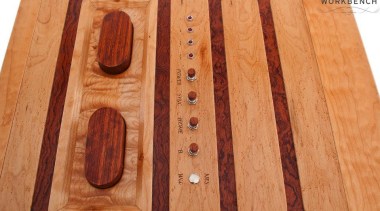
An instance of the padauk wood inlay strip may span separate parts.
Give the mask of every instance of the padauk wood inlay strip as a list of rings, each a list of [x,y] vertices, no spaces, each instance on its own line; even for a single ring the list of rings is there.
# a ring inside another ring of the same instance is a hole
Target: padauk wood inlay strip
[[[70,0],[69,3],[62,36],[55,72],[49,105],[45,126],[39,162],[36,179],[31,210],[48,210],[49,201],[56,157],[59,136],[67,88],[71,65],[74,47],[82,2],[82,0]]]
[[[214,91],[215,110],[216,122],[217,145],[218,157],[219,182],[220,198],[220,204],[221,210],[237,210],[237,200],[234,159],[231,123],[230,104],[228,87],[227,70],[224,40],[224,34],[222,13],[221,0],[209,0],[209,11],[211,35],[212,59],[213,69]]]
[[[170,108],[169,109],[170,101],[170,27],[171,29],[170,20],[171,3],[170,0],[158,0],[157,32],[156,61],[155,89],[154,106],[154,123],[153,146],[153,179],[152,210],[162,211],[169,210],[169,182],[170,142],[170,120],[169,116]]]
[[[263,31],[266,52],[273,100],[279,142],[284,181],[288,210],[304,210],[301,188],[296,155],[292,131],[285,87],[279,53],[276,35],[272,13],[270,2],[270,0],[258,0],[259,7]]]

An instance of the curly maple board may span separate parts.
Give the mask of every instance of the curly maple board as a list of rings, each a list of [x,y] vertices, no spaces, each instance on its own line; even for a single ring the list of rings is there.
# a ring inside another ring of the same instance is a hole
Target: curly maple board
[[[322,5],[319,0],[297,0],[293,1],[269,0],[71,0],[22,0],[0,78],[0,210],[261,210],[380,210],[380,110],[379,97],[352,13],[325,13],[334,9],[335,5]],[[120,181],[110,188],[99,189],[89,185],[85,175],[85,156],[89,119],[96,110],[103,107],[111,107],[120,113],[126,124],[126,143],[123,172]],[[129,14],[134,29],[131,65],[126,71],[117,75],[109,75],[102,71],[97,61],[98,45],[103,17],[116,9]],[[191,117],[198,117],[199,122],[197,130],[190,130],[187,125]],[[194,142],[200,148],[197,156],[189,156],[187,149]],[[197,104],[189,105],[187,97],[190,91],[196,92]],[[195,69],[196,81],[187,81],[187,70]],[[199,184],[190,184],[189,177],[193,172],[199,176]]]

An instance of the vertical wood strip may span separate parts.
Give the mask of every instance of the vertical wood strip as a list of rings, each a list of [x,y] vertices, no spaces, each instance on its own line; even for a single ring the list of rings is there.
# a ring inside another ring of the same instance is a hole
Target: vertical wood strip
[[[231,122],[229,92],[227,74],[227,69],[225,53],[224,36],[223,22],[221,0],[209,0],[209,11],[211,35],[212,60],[213,68],[214,92],[217,140],[218,156],[219,178],[220,202],[221,210],[237,210],[237,200],[236,187],[235,172],[233,148]]]
[[[68,1],[54,0],[43,0],[39,6],[40,7],[29,52],[27,56],[26,67],[24,72],[14,117],[8,143],[0,180],[0,201],[5,203],[0,203],[0,210],[30,210],[33,197],[34,186],[36,178],[41,147],[49,102],[53,81],[65,19],[68,6]],[[38,11],[28,11],[33,13]]]
[[[274,106],[278,137],[279,140],[282,166],[288,210],[304,210],[302,196],[300,181],[296,156],[290,119],[289,111],[282,70],[274,24],[270,2],[270,0],[258,0],[262,25],[269,72]]]
[[[64,106],[72,58],[81,8],[82,0],[70,0],[69,3],[62,35],[60,48],[58,56],[49,105],[42,144],[34,192],[32,206],[32,210],[48,210],[49,201],[53,175],[58,143],[58,141]]]
[[[347,203],[334,139],[320,75],[319,70],[311,40],[309,28],[302,3],[302,0],[289,1],[275,0],[270,0],[270,4],[272,12],[278,47],[286,92],[289,112],[294,144],[297,155],[297,160],[300,182],[302,186],[302,197],[305,210],[347,210]]]
[[[170,121],[169,114],[170,110],[169,106],[170,102],[170,16],[171,4],[170,0],[158,0],[157,30],[156,62],[154,109],[154,123],[153,146],[153,180],[152,203],[152,210],[156,210],[160,211],[165,210],[169,210],[169,187],[170,137]]]
[[[18,100],[24,74],[27,67],[28,56],[35,32],[39,10],[41,4],[41,0],[37,1],[21,0],[17,16],[11,37],[10,38],[6,54],[0,74],[0,99],[0,175],[3,168],[3,164],[10,136],[12,125],[15,115],[17,102]]]
[[[233,2],[227,1],[222,1],[223,18],[230,99],[233,142],[234,151],[238,209],[243,210],[286,210],[287,205],[280,153],[273,102],[262,28],[257,0],[234,0]]]
[[[303,0],[303,4],[317,61],[329,112],[333,131],[348,204],[349,210],[380,210],[380,129],[380,105],[379,96],[360,36],[353,14],[328,11],[337,11],[341,6],[337,4],[322,4],[318,1],[308,0]]]
[[[208,0],[199,0],[194,2],[188,1],[172,1],[171,8],[171,42],[170,51],[176,53],[172,53],[170,59],[170,136],[170,210],[185,210],[191,207],[193,210],[211,210],[216,211],[220,210],[218,158],[215,113],[213,76],[209,13],[209,7]],[[199,153],[195,156],[189,156],[188,150],[193,142],[198,145]],[[192,91],[196,94],[197,104],[190,105],[188,101],[188,93]],[[199,184],[191,184],[189,180],[189,176],[194,173],[200,177]],[[195,74],[196,80],[192,81],[187,80],[189,69],[194,70]],[[192,130],[187,126],[192,123],[200,123],[196,130]],[[187,57],[191,52],[194,56],[193,60]],[[186,44],[190,39],[194,42],[192,45]],[[191,21],[186,20],[190,14],[193,19]],[[187,31],[190,26],[192,30],[192,34]]]

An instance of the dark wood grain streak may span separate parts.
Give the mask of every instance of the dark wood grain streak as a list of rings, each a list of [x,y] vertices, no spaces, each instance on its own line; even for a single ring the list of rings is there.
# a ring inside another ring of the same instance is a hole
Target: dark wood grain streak
[[[103,71],[109,74],[119,74],[123,72],[130,66],[132,54],[133,36],[133,25],[129,16],[129,15],[122,11],[115,11],[106,15],[103,19],[101,31],[99,39],[98,52],[98,61],[99,65]]]
[[[154,104],[154,123],[153,146],[153,181],[152,204],[152,210],[159,211],[165,211],[169,210],[169,168],[170,150],[169,152],[170,144],[170,122],[169,115],[170,109],[169,105],[170,101],[170,32],[171,28],[170,21],[170,13],[171,7],[170,0],[158,0],[157,34],[156,59],[155,91]]]
[[[39,162],[36,179],[32,204],[31,209],[41,211],[48,210],[49,201],[56,157],[59,136],[67,88],[72,59],[78,24],[82,2],[82,0],[69,0],[68,8],[60,44],[59,54],[57,60],[55,72],[47,115],[41,149]]]
[[[220,201],[221,210],[237,210],[237,200],[234,159],[232,135],[230,107],[226,60],[225,54],[224,35],[223,22],[222,15],[221,0],[209,0],[209,10],[210,22],[211,36],[212,58],[213,70],[214,92],[217,140],[218,161],[219,179]]]
[[[296,153],[295,150],[291,125],[289,112],[286,93],[277,41],[272,13],[270,4],[270,0],[258,0],[263,32],[268,65],[271,87],[275,113],[278,137],[279,141],[281,158],[285,188],[288,210],[304,210],[301,188],[297,163]]]
[[[108,188],[114,186],[121,178],[123,173],[124,165],[126,130],[126,125],[123,118],[119,112],[111,108],[102,108],[95,111],[90,118],[88,128],[85,155],[85,175],[88,182],[95,187],[100,188]]]

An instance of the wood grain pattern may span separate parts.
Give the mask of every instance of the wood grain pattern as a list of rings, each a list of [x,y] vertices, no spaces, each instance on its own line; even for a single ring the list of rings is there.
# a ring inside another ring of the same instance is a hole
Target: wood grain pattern
[[[343,177],[349,210],[380,210],[380,105],[378,92],[373,78],[353,15],[348,13],[339,13],[325,12],[337,9],[340,5],[322,5],[316,1],[304,0],[303,2],[319,69],[330,116],[333,131]]]
[[[96,209],[117,210],[151,210],[151,193],[152,157],[153,102],[155,43],[155,30],[156,23],[154,18],[157,7],[155,1],[134,1],[124,0],[117,2],[84,0],[82,7],[69,82],[68,94],[66,98],[64,114],[58,148],[57,160],[53,178],[52,192],[50,198],[49,210],[92,210]],[[99,189],[92,186],[86,181],[84,164],[85,160],[86,138],[88,131],[88,122],[94,111],[103,107],[110,107],[118,110],[126,121],[127,129],[125,154],[123,175],[118,183],[110,189]],[[133,56],[129,70],[121,74],[111,76],[103,72],[97,62],[97,49],[103,16],[116,9],[123,11],[130,15],[131,20],[135,27],[133,46]]]
[[[155,86],[154,103],[154,120],[153,143],[153,178],[152,209],[158,211],[169,210],[169,193],[170,145],[170,121],[169,114],[170,110],[169,106],[170,102],[170,38],[171,0],[158,0],[157,31],[156,60]]]
[[[286,210],[287,206],[281,161],[271,89],[262,28],[257,0],[236,0],[231,3],[227,1],[222,1],[223,20],[224,28],[227,66],[231,111],[232,130],[235,164],[238,210]]]
[[[76,38],[62,35],[63,30],[73,30],[80,13],[66,12],[80,1],[43,0],[22,1],[0,80],[0,210],[107,210],[286,210],[380,210],[379,146],[380,130],[380,100],[352,14],[327,13],[337,7],[333,5],[321,5],[318,0],[236,0],[232,1],[212,0],[187,1],[177,0],[83,0]],[[109,189],[94,188],[85,178],[86,142],[91,115],[101,107],[111,107],[119,111],[128,127],[123,170],[120,181]],[[115,11],[122,11],[129,15],[134,28],[131,64],[129,70],[117,75],[106,74],[99,66],[98,50],[103,17]],[[294,170],[295,154],[301,188],[303,207],[298,206],[300,201],[285,180],[287,176],[297,179],[297,175],[289,175],[290,170]],[[273,17],[262,16],[263,25],[270,25],[270,29],[262,29],[259,6],[263,1]],[[63,74],[69,77],[66,97],[62,97],[67,89],[54,81]],[[191,117],[198,117],[198,130],[190,130],[186,127]],[[72,60],[67,48],[60,49],[60,43],[75,43]],[[188,178],[191,173],[200,175],[200,184],[190,184]],[[187,98],[190,91],[196,92],[197,104],[189,105]],[[193,81],[186,80],[187,72],[192,67],[195,71],[197,79]],[[268,69],[277,73],[282,71],[282,80],[269,76]],[[187,150],[191,145],[194,151],[199,150],[197,156],[190,156]],[[284,151],[290,151],[290,162],[282,157]],[[233,168],[235,175],[232,181],[222,173],[231,174]],[[218,142],[217,132],[225,138],[226,142]],[[218,153],[222,160],[223,169],[218,167]],[[236,192],[230,189],[228,183],[235,183]],[[227,149],[233,161],[220,149]],[[271,87],[273,92],[279,94],[277,99],[272,98]],[[191,14],[194,20],[187,22],[186,17]],[[58,106],[52,112],[49,107],[53,104]],[[270,55],[267,62],[266,49]],[[235,164],[232,169],[227,162]],[[191,52],[194,58],[187,59]]]
[[[98,47],[98,60],[99,64],[103,71],[109,74],[119,74],[125,71],[130,66],[132,54],[133,38],[133,25],[128,14],[127,14],[122,11],[115,11],[106,15],[103,20],[102,27],[100,34],[99,42]]]
[[[215,111],[216,123],[217,142],[218,154],[219,180],[220,200],[220,206],[222,210],[237,210],[237,203],[236,184],[234,160],[233,145],[231,123],[230,103],[229,96],[229,90],[227,74],[227,68],[225,55],[224,36],[223,21],[221,0],[209,0],[209,9],[211,37],[212,57],[214,88]]]
[[[300,180],[302,187],[302,197],[305,210],[347,210],[347,203],[333,135],[327,107],[319,72],[308,29],[308,26],[301,0],[291,1],[272,0],[270,1],[278,43],[279,54],[281,62],[286,93],[294,141]]]
[[[68,1],[50,0],[43,0],[39,6],[39,11],[26,64],[26,68],[23,75],[23,79],[20,90],[11,131],[9,137],[9,141],[0,179],[0,210],[30,210],[33,196],[33,190],[36,179],[37,169],[44,129],[54,75],[61,39],[62,32],[68,5]],[[46,162],[51,162],[51,160],[46,160]]]
[[[37,19],[41,2],[41,0],[35,1],[22,0],[19,7],[18,14],[9,42],[8,47],[0,74],[0,99],[0,174],[2,170],[5,157],[14,116],[24,73],[27,68],[28,55],[32,44],[32,38],[36,35],[34,30],[37,23]]]
[[[70,0],[68,7],[67,14],[64,26],[61,41],[53,82],[53,85],[51,90],[51,94],[42,143],[40,157],[34,190],[32,206],[32,210],[47,210],[48,206],[56,155],[58,142],[66,94],[69,75],[70,73],[71,63],[76,35],[82,0],[76,1]]]
[[[109,188],[115,185],[120,180],[123,173],[125,148],[126,128],[125,121],[118,111],[111,108],[102,108],[95,111],[90,118],[88,125],[88,127],[85,156],[85,175],[88,182],[95,187],[102,188]]]
[[[283,174],[288,210],[304,210],[297,161],[289,113],[288,101],[285,89],[283,74],[277,42],[276,33],[274,25],[271,6],[269,0],[258,0],[262,25],[269,72],[276,121],[278,137],[280,149]]]
[[[171,18],[170,39],[171,47],[170,52],[175,52],[170,55],[170,74],[170,178],[170,210],[220,210],[219,181],[218,169],[217,140],[216,130],[213,80],[212,57],[208,0],[188,1],[184,1],[177,0],[171,2]],[[196,91],[198,100],[197,105],[190,105],[187,101],[187,95],[190,90]],[[191,157],[188,153],[188,148],[191,143],[196,143],[199,147],[199,154],[195,157]],[[188,70],[194,68],[197,78],[195,81],[188,81],[187,76]],[[199,175],[200,179],[199,184],[191,184],[189,178],[192,173]],[[197,129],[193,130],[188,127],[190,125],[194,126],[197,125]],[[187,44],[188,40],[195,41],[191,46]],[[192,21],[186,20],[189,15],[193,17]],[[193,29],[192,33],[186,32],[189,27]],[[187,58],[190,53],[194,55],[193,59]]]

